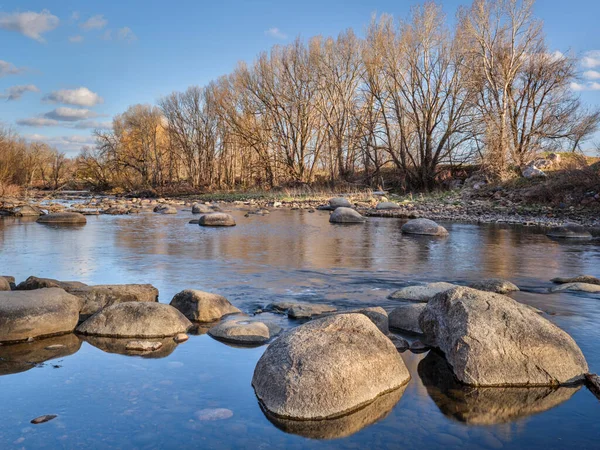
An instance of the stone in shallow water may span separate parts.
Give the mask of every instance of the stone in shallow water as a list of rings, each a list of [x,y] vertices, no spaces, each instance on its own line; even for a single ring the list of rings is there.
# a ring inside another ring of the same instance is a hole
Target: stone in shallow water
[[[349,200],[347,198],[343,197],[336,197],[338,198],[333,198],[329,199],[328,204],[328,206],[324,207],[321,208],[323,209],[327,209],[334,210],[340,207],[350,208],[353,206]]]
[[[220,295],[192,289],[187,289],[176,294],[169,304],[180,311],[190,320],[198,322],[212,322],[220,319],[226,315],[240,313],[241,311],[230,303],[226,298]]]
[[[581,386],[551,387],[479,387],[467,386],[456,381],[451,368],[443,356],[434,351],[430,351],[419,363],[417,371],[429,395],[443,414],[457,421],[473,425],[491,425],[515,422],[526,417],[546,411],[568,400],[579,390]]]
[[[377,210],[390,210],[399,209],[402,207],[396,203],[392,202],[381,202],[377,204],[376,209]]]
[[[269,328],[264,323],[256,321],[230,320],[219,324],[209,330],[208,334],[214,338],[238,344],[255,345],[260,345],[266,343],[271,337]]]
[[[547,233],[548,237],[554,238],[579,239],[592,239],[592,234],[579,224],[572,223],[568,223],[561,226],[553,228]]]
[[[296,302],[289,302],[278,302],[272,303],[266,306],[265,309],[275,311],[287,313],[290,318],[299,319],[308,319],[323,314],[337,311],[337,308],[330,305],[308,303]]]
[[[132,302],[157,302],[159,293],[158,289],[149,284],[125,284],[121,285],[101,285],[87,286],[67,289],[69,293],[73,294],[82,299],[83,305],[80,314],[84,316],[93,314],[103,308],[117,303]]]
[[[149,352],[159,350],[162,346],[162,342],[140,341],[129,341],[126,345],[126,349],[129,350]]]
[[[337,207],[331,214],[329,220],[330,223],[360,223],[365,222],[366,218],[359,213],[353,209],[344,207]]]
[[[216,212],[207,214],[202,215],[199,220],[199,226],[220,227],[231,227],[236,225],[235,219],[230,215],[225,213]]]
[[[410,348],[411,352],[416,353],[422,353],[427,351],[431,348],[430,347],[419,340],[415,340],[417,341],[414,341],[410,344]]]
[[[207,205],[202,204],[198,203],[194,203],[192,207],[192,213],[195,214],[204,214],[213,212],[213,210]]]
[[[46,288],[52,288],[54,287],[63,289],[68,292],[69,290],[84,287],[88,285],[80,282],[74,281],[61,281],[53,279],[47,278],[39,278],[34,276],[30,276],[24,281],[20,283],[16,286],[16,290],[32,290]]]
[[[401,231],[406,234],[426,235],[437,236],[447,236],[448,232],[445,228],[439,225],[435,222],[431,220],[422,218],[410,220],[402,226]]]
[[[387,392],[401,387],[409,381],[410,375],[392,342],[363,314],[339,314],[317,319],[300,326],[284,334],[270,344],[255,368],[252,384],[259,399],[270,413],[283,418],[305,420],[335,418],[354,411],[372,402],[379,396]]]
[[[394,292],[387,297],[390,299],[396,299],[423,302],[429,301],[434,295],[457,287],[457,285],[444,282],[438,282],[434,283],[422,284],[408,286],[400,289]]]
[[[203,421],[209,421],[224,420],[233,417],[233,413],[231,410],[223,408],[212,408],[208,409],[203,409],[196,412],[196,416],[198,420]]]
[[[41,216],[37,220],[38,223],[49,224],[86,224],[87,221],[85,216],[82,214],[74,212],[60,212],[58,213],[53,213]]]
[[[444,353],[459,381],[474,386],[554,386],[580,382],[588,371],[586,360],[574,340],[565,332],[529,308],[506,296],[463,287],[459,287],[439,294],[429,301],[424,312],[420,315],[420,325],[427,339]]]
[[[507,280],[499,279],[486,279],[474,282],[469,284],[471,288],[483,291],[492,292],[500,294],[506,294],[512,292],[518,291],[520,290],[516,285],[511,282]]]
[[[567,283],[556,286],[549,289],[550,292],[572,291],[592,293],[596,293],[600,292],[600,285],[587,283],[575,282],[573,283]]]
[[[419,322],[419,316],[424,310],[426,306],[424,303],[409,303],[397,307],[389,313],[389,324],[391,328],[412,333],[421,334],[422,332]]]
[[[127,346],[132,340],[125,338],[118,338],[91,336],[83,336],[82,338],[89,344],[105,352],[129,356],[141,357],[145,359],[158,359],[166,357],[172,354],[177,347],[177,343],[172,337],[162,338],[152,338],[152,342],[162,344],[158,349],[151,351],[142,350]]]
[[[388,337],[393,344],[399,352],[403,352],[409,349],[410,345],[408,341],[405,339],[399,336],[392,334],[388,334]]]
[[[558,277],[551,280],[554,283],[558,284],[579,283],[583,283],[600,285],[600,280],[596,277],[588,275],[580,275],[575,277],[570,278],[566,278]]]
[[[174,337],[174,341],[177,343],[181,343],[186,341],[190,338],[189,337],[187,334],[183,333],[179,333]]]
[[[32,419],[30,423],[35,424],[39,424],[47,422],[54,419],[59,416],[52,414],[48,415],[43,415]]]

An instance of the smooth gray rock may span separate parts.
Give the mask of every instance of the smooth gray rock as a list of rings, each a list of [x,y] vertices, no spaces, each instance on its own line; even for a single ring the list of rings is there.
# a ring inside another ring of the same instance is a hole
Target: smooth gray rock
[[[245,345],[260,345],[266,343],[271,337],[269,327],[264,323],[257,321],[235,320],[230,320],[221,323],[208,330],[208,334],[214,338],[228,342]]]
[[[427,339],[444,353],[456,376],[463,383],[475,386],[553,386],[580,382],[588,371],[586,360],[574,340],[565,332],[529,308],[506,296],[463,287],[459,287],[439,294],[430,300],[420,318],[420,325]]]
[[[492,278],[494,279],[486,279],[474,282],[469,284],[471,288],[483,291],[492,292],[500,294],[506,294],[520,290],[517,286],[508,280],[498,279]]]
[[[202,215],[199,220],[199,226],[225,227],[230,227],[236,225],[235,219],[230,215],[226,213],[215,212],[208,214]]]
[[[213,211],[210,207],[204,204],[198,203],[194,203],[192,206],[192,213],[195,214],[203,214],[212,213]]]
[[[547,176],[545,172],[536,167],[532,165],[526,167],[522,170],[522,174],[524,178],[530,179],[535,178],[543,178]]]
[[[178,213],[177,208],[171,205],[159,205],[154,208],[154,212],[156,213],[169,215],[173,215]]]
[[[587,283],[576,282],[572,283],[561,284],[557,286],[550,288],[549,291],[553,293],[557,292],[566,291],[572,291],[592,293],[596,293],[600,292],[600,285]]]
[[[366,221],[366,218],[359,213],[353,209],[345,207],[337,207],[331,214],[329,218],[329,223],[361,223]]]
[[[128,207],[119,205],[120,206],[113,206],[101,211],[101,214],[108,215],[125,215],[129,214],[130,210]]]
[[[421,314],[425,309],[426,305],[425,303],[409,303],[397,307],[389,313],[389,324],[390,328],[417,334],[422,334],[422,330],[419,324],[419,318]]]
[[[381,395],[405,385],[410,380],[410,375],[393,343],[363,314],[339,314],[311,321],[284,334],[271,343],[258,362],[254,372],[252,383],[257,396],[267,411],[281,418],[308,420],[336,418],[370,404]]]
[[[347,198],[343,197],[335,197],[337,198],[332,198],[328,201],[329,207],[330,209],[334,210],[340,207],[351,208],[352,208],[352,204]]]
[[[83,283],[75,281],[61,281],[53,279],[47,278],[39,278],[34,276],[30,276],[24,281],[20,283],[16,286],[16,290],[33,290],[47,288],[57,287],[63,289],[68,292],[70,290],[80,288],[88,286]]]
[[[423,235],[438,236],[447,236],[448,232],[445,228],[439,225],[435,222],[428,219],[420,218],[410,220],[403,225],[401,229],[402,233],[409,234]]]
[[[336,312],[338,309],[330,305],[308,303],[296,302],[286,302],[277,302],[267,305],[265,309],[286,313],[290,318],[299,319],[307,319],[326,313]]]
[[[114,304],[103,309],[85,321],[77,328],[77,332],[86,335],[109,337],[152,338],[173,336],[187,331],[192,325],[190,321],[176,309],[169,305],[151,302],[127,302]]]
[[[561,226],[556,227],[551,229],[547,234],[548,237],[562,239],[591,239],[592,237],[591,233],[582,226],[578,224],[568,223]]]
[[[170,305],[176,308],[180,311],[190,320],[198,322],[212,322],[220,319],[226,315],[242,312],[230,303],[225,297],[219,295],[198,290],[189,289],[180,292],[173,297]]]
[[[40,216],[37,221],[38,223],[49,224],[86,224],[87,220],[85,216],[82,214],[74,212],[58,212]]]
[[[402,288],[394,292],[387,297],[390,299],[396,299],[423,302],[427,302],[435,295],[441,292],[457,287],[457,285],[445,282],[437,282],[433,283],[413,285]]]
[[[81,298],[83,302],[83,306],[80,315],[92,315],[101,309],[114,304],[119,303],[139,301],[140,302],[157,302],[159,293],[155,287],[149,284],[125,284],[123,285],[98,285],[67,289],[68,292]]]
[[[29,205],[23,205],[25,206],[18,207],[13,210],[13,215],[17,217],[35,217],[43,215],[45,213],[41,209],[35,206]]]
[[[380,331],[386,335],[389,333],[389,321],[387,312],[381,307],[368,307],[364,308],[356,309],[341,313],[346,313],[363,314],[368,318],[377,326]]]
[[[30,291],[20,291],[0,292],[0,342],[22,341],[33,338],[56,335],[70,332],[74,330],[77,324],[81,307],[81,300],[59,288],[49,288]]]
[[[575,277],[567,278],[558,277],[551,280],[554,283],[558,284],[579,283],[593,284],[600,285],[600,280],[596,277],[588,275],[580,275]]]
[[[392,202],[381,202],[376,205],[376,210],[390,210],[401,209],[401,206],[396,203]]]

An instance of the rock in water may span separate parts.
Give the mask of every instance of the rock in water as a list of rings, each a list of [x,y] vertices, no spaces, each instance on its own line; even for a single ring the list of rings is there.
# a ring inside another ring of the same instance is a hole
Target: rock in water
[[[600,399],[600,378],[598,375],[594,374],[587,374],[585,375],[586,385],[591,392],[599,399]]]
[[[44,214],[44,212],[39,208],[35,206],[28,205],[24,205],[24,206],[19,207],[14,210],[14,215],[17,217],[34,217],[39,216]]]
[[[224,213],[220,213],[216,212],[214,213],[206,214],[200,217],[199,222],[200,226],[225,227],[229,227],[237,225],[234,219],[231,215]]]
[[[37,289],[57,287],[63,289],[68,292],[70,290],[80,288],[88,286],[83,283],[75,281],[59,281],[54,279],[46,278],[39,278],[34,276],[30,276],[24,281],[20,283],[16,286],[16,290],[33,290]]]
[[[4,277],[1,277],[0,275],[0,291],[11,291],[11,286],[9,281]]]
[[[578,275],[580,276],[569,278],[564,278],[558,277],[551,280],[554,283],[561,284],[576,283],[580,283],[593,284],[600,285],[600,279],[593,276],[587,275]]]
[[[192,213],[195,214],[205,214],[213,212],[213,211],[209,206],[202,204],[198,203],[194,203],[192,207]]]
[[[475,386],[552,386],[580,382],[588,369],[585,358],[574,340],[565,332],[527,307],[506,296],[463,287],[459,287],[439,294],[430,300],[420,318],[420,325],[427,339],[444,353],[456,376],[463,383]]]
[[[186,341],[190,338],[189,337],[187,334],[183,333],[179,333],[174,337],[174,341],[177,343],[181,343]]]
[[[518,291],[520,290],[516,285],[509,281],[501,279],[486,279],[471,283],[469,286],[474,289],[501,294],[506,294],[512,292]]]
[[[32,422],[29,423],[35,424],[39,424],[47,422],[56,418],[57,416],[58,415],[51,414],[49,415],[43,415],[36,418],[30,421]]]
[[[573,283],[569,283],[563,284],[550,288],[550,292],[554,293],[555,292],[568,291],[574,291],[591,293],[595,293],[600,292],[600,285],[586,283],[577,282]]]
[[[233,412],[231,410],[223,408],[211,408],[209,409],[205,409],[201,410],[196,413],[196,417],[201,421],[208,421],[223,420],[231,418],[233,416]]]
[[[328,203],[328,207],[325,208],[327,209],[334,210],[340,207],[351,208],[353,206],[350,201],[346,198],[342,197],[336,197],[338,198],[333,198],[329,199]]]
[[[568,223],[561,226],[553,228],[547,233],[547,237],[563,239],[561,238],[572,239],[592,239],[592,234],[579,224]]]
[[[376,210],[392,210],[399,209],[402,207],[401,206],[393,202],[381,202],[376,205]]]
[[[266,306],[265,310],[270,310],[287,313],[288,317],[295,319],[308,319],[323,314],[337,311],[337,308],[329,305],[297,302],[276,302]]]
[[[139,351],[146,352],[156,351],[162,347],[162,342],[140,341],[131,341],[126,344],[126,349],[129,350]]]
[[[410,375],[392,342],[363,314],[340,314],[314,320],[296,328],[278,338],[268,347],[255,368],[252,383],[257,396],[267,411],[279,417],[303,420],[334,418],[358,409],[372,402],[380,395],[401,387],[409,381]]]
[[[330,223],[360,223],[365,222],[366,219],[359,213],[353,209],[344,207],[337,207],[331,214],[329,220]]]
[[[112,305],[100,311],[85,321],[77,328],[77,332],[87,335],[109,337],[153,338],[173,336],[187,331],[192,325],[188,319],[176,309],[169,305],[151,302],[127,302]]]
[[[0,342],[21,341],[37,337],[53,335],[70,332],[74,330],[78,322],[81,305],[81,300],[59,288],[50,288],[31,291],[21,291],[0,292]]]
[[[391,328],[412,333],[421,334],[422,332],[419,322],[419,317],[427,305],[423,303],[413,303],[402,305],[396,308],[389,313],[389,325]]]
[[[438,282],[422,285],[413,285],[402,288],[394,292],[387,297],[390,299],[410,300],[412,301],[427,302],[435,295],[458,286],[456,285],[444,282]]]
[[[447,236],[448,232],[445,228],[439,225],[435,222],[428,219],[421,218],[410,220],[402,226],[401,231],[406,234],[426,235],[437,236]]]
[[[149,284],[128,284],[124,285],[103,285],[87,286],[67,289],[68,292],[81,298],[83,302],[83,306],[80,314],[84,316],[93,314],[101,309],[114,304],[119,303],[138,301],[143,302],[157,302],[159,293],[157,289]]]
[[[265,343],[271,338],[269,328],[264,323],[256,321],[230,320],[219,324],[209,330],[208,334],[217,339],[238,344],[255,345],[260,345]]]
[[[212,322],[220,319],[224,316],[230,314],[240,313],[241,311],[230,303],[225,297],[216,294],[195,290],[189,289],[180,292],[173,297],[170,305],[176,308],[180,311],[190,320],[198,322]]]
[[[51,224],[84,224],[87,222],[86,217],[82,214],[74,212],[61,212],[57,213],[53,213],[45,215],[39,217],[37,221],[38,223]]]
[[[159,205],[155,207],[153,211],[156,213],[169,215],[172,214],[177,214],[177,210],[174,206],[170,205]]]

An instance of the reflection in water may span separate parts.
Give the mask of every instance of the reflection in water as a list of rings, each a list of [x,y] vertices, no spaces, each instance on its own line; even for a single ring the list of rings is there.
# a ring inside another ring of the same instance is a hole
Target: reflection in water
[[[107,353],[114,353],[129,356],[140,356],[144,358],[163,358],[168,356],[174,351],[178,344],[174,340],[172,337],[160,339],[112,338],[106,337],[82,336],[81,338],[91,345]],[[162,346],[157,350],[152,352],[127,349],[127,344],[134,340],[140,340],[152,342],[161,342]]]
[[[276,426],[280,429],[288,433],[294,434],[313,439],[336,439],[349,436],[370,425],[386,417],[401,398],[406,388],[406,384],[402,387],[378,397],[375,401],[363,408],[348,415],[332,419],[312,421],[310,420],[293,420],[285,419],[274,416],[263,408],[261,408],[266,417]]]
[[[429,394],[443,414],[456,420],[473,425],[488,425],[512,422],[528,416],[546,411],[568,400],[579,390],[581,386],[573,386],[556,388],[548,387],[516,388],[478,388],[461,384],[455,378],[450,367],[444,357],[439,353],[432,351],[418,364],[418,373]]]
[[[30,342],[0,346],[0,375],[6,375],[24,372],[45,362],[50,360],[67,356],[75,353],[81,348],[81,341],[75,334],[67,334],[66,335],[56,336]]]

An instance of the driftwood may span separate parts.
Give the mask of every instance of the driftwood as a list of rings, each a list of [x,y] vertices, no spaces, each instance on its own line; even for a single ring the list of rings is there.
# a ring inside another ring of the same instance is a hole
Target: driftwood
[[[600,376],[599,376],[595,374],[586,374],[585,377],[586,381],[586,385],[591,392],[600,400]]]

